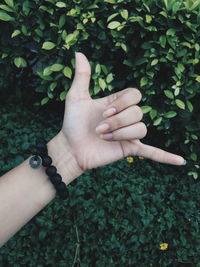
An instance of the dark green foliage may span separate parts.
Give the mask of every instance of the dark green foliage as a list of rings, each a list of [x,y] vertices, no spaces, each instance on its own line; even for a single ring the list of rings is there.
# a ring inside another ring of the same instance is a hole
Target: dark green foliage
[[[140,266],[144,267],[151,266],[155,267],[162,266],[180,266],[199,267],[200,257],[199,253],[200,247],[199,225],[200,221],[200,184],[198,180],[188,179],[186,167],[162,165],[148,160],[135,158],[134,163],[129,163],[124,158],[112,164],[87,171],[68,186],[71,199],[70,203],[61,200],[57,197],[50,203],[1,248],[0,255],[0,266],[48,266],[71,267],[75,258],[83,267],[94,266]],[[56,119],[48,114],[37,109],[30,111],[18,105],[8,105],[1,109],[0,123],[5,126],[0,130],[1,146],[1,155],[0,166],[1,174],[16,166],[26,158],[34,145],[36,138],[43,136],[48,141],[60,130],[62,118]],[[160,250],[160,243],[169,243],[169,249],[162,251]],[[53,129],[47,125],[55,125]]]
[[[92,71],[90,94],[95,97],[101,95],[106,95],[123,89],[127,87],[137,87],[141,90],[143,97],[141,104],[145,116],[144,120],[149,127],[159,130],[163,141],[161,146],[168,147],[175,145],[178,153],[183,154],[190,163],[188,175],[197,180],[200,163],[199,146],[196,146],[200,136],[199,100],[200,96],[200,71],[199,64],[200,44],[200,12],[198,0],[133,1],[129,0],[63,1],[52,0],[20,1],[4,0],[4,5],[0,5],[1,34],[0,41],[1,50],[0,65],[0,80],[1,96],[8,97],[5,88],[9,88],[11,94],[15,94],[26,103],[33,102],[37,105],[44,105],[50,102],[63,101],[73,79],[74,67],[74,51],[80,51],[85,53],[91,63]]]

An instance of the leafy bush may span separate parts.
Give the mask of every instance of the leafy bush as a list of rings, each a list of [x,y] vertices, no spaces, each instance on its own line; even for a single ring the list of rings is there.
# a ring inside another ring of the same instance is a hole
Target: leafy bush
[[[90,94],[95,97],[109,94],[131,86],[138,87],[143,95],[142,107],[146,124],[152,128],[152,141],[156,143],[159,137],[155,135],[153,129],[159,130],[160,142],[160,147],[174,148],[179,153],[186,157],[189,163],[188,174],[195,179],[198,179],[199,163],[199,148],[200,126],[199,107],[200,79],[199,58],[200,48],[199,44],[200,28],[199,1],[191,0],[139,1],[123,0],[86,1],[28,0],[22,1],[4,0],[5,3],[0,5],[1,34],[0,38],[1,52],[0,69],[2,98],[14,93],[26,103],[38,105],[44,105],[50,102],[63,101],[70,86],[74,69],[74,51],[80,51],[86,54],[90,61],[93,73],[91,83]]]
[[[70,202],[61,201],[57,197],[51,202],[0,249],[0,266],[11,266],[15,267],[24,266],[57,266],[61,267],[72,266],[133,266],[174,267],[178,266],[199,267],[200,259],[199,251],[200,247],[199,231],[200,215],[199,205],[200,201],[200,184],[198,180],[188,179],[186,167],[164,165],[143,159],[129,157],[129,162],[124,158],[106,166],[90,170],[86,172],[68,186],[70,194]],[[61,128],[61,121],[58,116],[53,116],[44,109],[39,111],[37,107],[29,111],[12,100],[13,104],[7,104],[1,108],[0,123],[5,127],[0,131],[1,145],[0,152],[2,156],[0,162],[1,175],[19,164],[30,155],[36,138],[43,136],[49,141]],[[169,247],[165,250],[160,250],[160,244],[167,243]]]

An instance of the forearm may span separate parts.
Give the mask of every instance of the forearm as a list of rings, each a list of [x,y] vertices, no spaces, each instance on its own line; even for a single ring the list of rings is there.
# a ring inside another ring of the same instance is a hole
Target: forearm
[[[56,195],[56,190],[51,182],[45,172],[45,167],[41,167],[38,169],[32,169],[29,164],[30,157],[15,168],[6,173],[5,175],[0,178],[0,247],[3,245],[18,231],[33,217],[49,203]],[[47,144],[49,154],[53,160],[52,165],[56,166],[58,173],[62,175],[62,179],[67,185],[74,179],[82,174],[82,170],[78,166],[72,154],[68,150],[68,148],[57,135]]]

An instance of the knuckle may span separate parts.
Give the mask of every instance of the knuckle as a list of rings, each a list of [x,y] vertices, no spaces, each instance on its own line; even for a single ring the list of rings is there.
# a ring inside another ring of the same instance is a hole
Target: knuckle
[[[142,138],[144,138],[147,134],[147,129],[146,125],[142,122],[140,122],[141,132]]]
[[[91,73],[86,71],[78,71],[77,74],[79,76],[86,77],[90,77],[91,75]]]
[[[66,96],[66,101],[72,101],[76,99],[73,93],[72,92],[68,92]]]
[[[72,97],[72,93],[68,91],[66,96],[66,100],[71,98]]]

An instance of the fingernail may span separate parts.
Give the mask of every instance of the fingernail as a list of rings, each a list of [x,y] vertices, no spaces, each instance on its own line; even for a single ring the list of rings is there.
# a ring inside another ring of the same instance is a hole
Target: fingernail
[[[116,108],[110,108],[103,113],[103,117],[106,117],[114,114],[115,112],[116,114]]]
[[[105,123],[103,124],[102,124],[96,127],[96,132],[99,133],[100,133],[108,129],[109,127],[109,125]]]
[[[185,160],[184,159],[183,165],[186,165],[187,161]]]
[[[113,135],[112,133],[109,133],[105,134],[101,134],[99,137],[102,139],[109,139],[107,140],[112,139]]]

